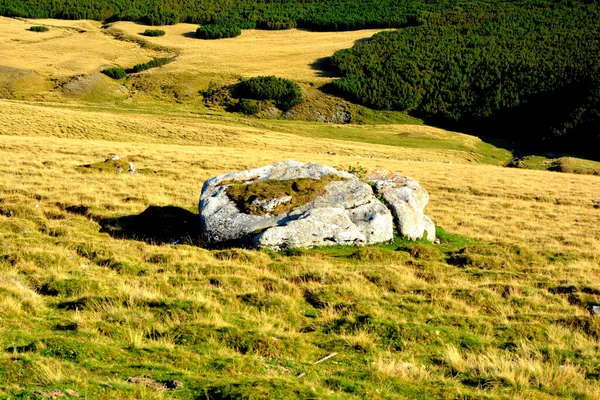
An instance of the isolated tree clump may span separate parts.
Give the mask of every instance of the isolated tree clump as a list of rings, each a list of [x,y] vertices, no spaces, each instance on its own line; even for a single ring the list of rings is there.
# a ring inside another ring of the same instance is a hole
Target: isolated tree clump
[[[272,100],[279,109],[286,110],[304,101],[300,87],[294,82],[287,79],[270,76],[261,76],[248,79],[237,84],[234,90],[234,97],[261,100]]]
[[[111,67],[113,68],[108,68],[101,71],[104,74],[108,76],[113,79],[120,79],[124,78],[127,74],[126,70],[120,67]]]
[[[144,36],[153,37],[158,37],[163,36],[167,33],[163,30],[157,29],[146,29],[143,34]]]
[[[231,22],[224,22],[220,23],[210,24],[200,26],[196,31],[196,37],[202,39],[213,39],[232,38],[241,35],[241,28],[233,23]]]
[[[49,31],[49,28],[45,26],[31,26],[29,30],[33,32],[45,32]]]

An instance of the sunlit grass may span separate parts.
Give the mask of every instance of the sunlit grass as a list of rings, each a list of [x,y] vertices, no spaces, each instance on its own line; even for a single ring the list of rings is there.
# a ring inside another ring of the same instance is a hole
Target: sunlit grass
[[[347,126],[289,121],[246,119],[239,116],[161,107],[159,103],[119,105],[41,104],[2,100],[0,104],[0,240],[0,398],[35,398],[53,389],[74,390],[89,399],[232,398],[487,398],[491,399],[600,398],[600,319],[589,314],[591,306],[600,304],[600,186],[597,176],[502,168],[509,153],[473,137],[428,127],[408,125]],[[396,239],[391,243],[365,248],[335,247],[277,252],[242,249],[209,250],[198,247],[197,229],[182,226],[195,219],[202,182],[215,174],[263,165],[287,159],[316,162],[343,168],[382,168],[402,172],[418,180],[432,197],[426,211],[438,225],[439,245]],[[115,154],[145,171],[144,175],[82,169],[78,166],[100,162]],[[185,386],[177,389],[158,389],[126,381],[145,374],[157,381],[178,380]],[[158,218],[176,209],[176,220]],[[143,214],[152,205],[153,214]]]

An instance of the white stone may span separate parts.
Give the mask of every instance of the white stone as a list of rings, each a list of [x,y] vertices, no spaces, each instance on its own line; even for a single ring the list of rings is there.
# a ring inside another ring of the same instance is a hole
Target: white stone
[[[277,249],[291,247],[309,247],[342,244],[372,244],[386,242],[393,238],[393,222],[390,211],[376,199],[369,185],[361,181],[353,175],[327,166],[290,161],[285,161],[252,170],[234,172],[214,177],[206,181],[203,187],[199,205],[199,210],[204,241],[209,246],[239,245],[265,247]],[[265,180],[285,180],[301,178],[319,179],[331,175],[338,176],[341,180],[328,182],[325,193],[311,202],[297,207],[285,213],[274,215],[269,214],[280,204],[291,201],[285,198],[274,199],[261,202],[260,207],[268,213],[264,215],[251,215],[242,213],[226,193],[228,181],[247,184]]]
[[[435,241],[435,226],[432,220],[422,212],[429,199],[428,193],[415,181],[405,176],[385,171],[376,171],[369,173],[367,184],[353,175],[324,165],[291,161],[284,161],[259,168],[220,175],[207,180],[203,186],[199,204],[199,210],[203,236],[206,246],[215,247],[238,245],[245,246],[266,247],[276,249],[347,244],[358,245],[385,243],[393,238],[394,221],[400,235],[413,240],[424,238],[430,241]],[[226,193],[226,189],[232,184],[248,184],[268,180],[286,180],[302,178],[319,179],[336,175],[340,180],[331,180],[325,187],[326,192],[307,204],[300,205],[287,212],[275,214],[277,207],[293,200],[291,196],[269,199],[256,199],[252,204],[262,209],[265,215],[252,215],[243,213]]]
[[[423,216],[424,228],[424,235],[423,237],[427,240],[431,242],[435,242],[436,238],[436,229],[434,224],[432,220],[426,215]]]
[[[424,209],[429,200],[429,194],[415,181],[407,176],[382,170],[370,171],[367,175],[367,180],[372,186],[375,193],[379,195],[386,204],[393,214],[398,231],[401,236],[411,240],[417,240],[423,238],[433,242],[435,239],[435,226],[432,220],[424,214]]]

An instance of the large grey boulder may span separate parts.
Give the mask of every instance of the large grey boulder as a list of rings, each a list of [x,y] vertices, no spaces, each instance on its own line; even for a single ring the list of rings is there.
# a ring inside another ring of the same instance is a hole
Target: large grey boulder
[[[210,247],[218,247],[235,245],[261,247],[276,249],[333,245],[361,245],[387,242],[393,238],[394,219],[402,224],[400,232],[411,239],[425,236],[430,240],[435,239],[435,228],[432,221],[423,214],[422,209],[427,204],[428,194],[413,181],[403,185],[397,177],[380,175],[372,175],[369,183],[362,181],[354,175],[323,165],[293,161],[284,161],[259,168],[220,175],[207,180],[203,186],[199,206],[204,243]],[[420,188],[409,193],[402,187]],[[383,198],[384,203],[375,196],[374,190]],[[270,188],[286,187],[281,190],[270,191]]]
[[[373,188],[374,192],[383,200],[390,209],[394,217],[396,226],[400,235],[411,240],[415,240],[424,238],[430,241],[435,241],[435,226],[432,220],[424,214],[424,209],[429,200],[429,193],[424,189],[414,180],[409,177],[400,174],[382,170],[377,170],[368,172],[366,179]]]
[[[220,246],[232,244],[247,245],[277,249],[292,247],[307,247],[342,244],[364,245],[389,241],[393,236],[393,222],[390,211],[376,199],[370,186],[353,175],[327,166],[290,161],[284,161],[256,169],[229,173],[211,178],[203,185],[199,208],[204,241],[209,246]],[[239,206],[226,191],[232,185],[248,185],[267,180],[296,180],[302,178],[319,180],[326,178],[327,182],[324,192],[305,204],[299,204],[286,212],[277,213],[277,207],[292,202],[289,195],[271,199],[253,199],[250,204],[260,212],[252,214],[241,211]]]

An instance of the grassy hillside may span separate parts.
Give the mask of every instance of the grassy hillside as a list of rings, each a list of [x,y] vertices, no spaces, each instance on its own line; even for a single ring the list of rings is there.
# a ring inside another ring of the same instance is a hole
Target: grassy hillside
[[[180,49],[182,53],[176,65],[178,72],[189,72],[194,71],[206,73],[232,74],[247,77],[262,75],[275,75],[299,81],[311,81],[318,84],[331,81],[331,78],[323,77],[321,71],[313,65],[317,60],[330,56],[337,50],[350,47],[356,42],[368,39],[380,30],[367,30],[344,32],[313,32],[295,29],[279,32],[256,30],[246,30],[239,38],[214,41],[195,40],[189,36],[195,32],[196,26],[191,24],[179,24],[160,27],[167,32],[165,36],[158,38],[146,38],[149,42]],[[138,35],[144,31],[139,25],[132,22],[118,22],[111,25],[116,29],[122,30],[130,35]],[[262,54],[261,58],[255,55]]]
[[[200,41],[189,37],[195,26],[184,24],[162,27],[166,33],[163,37],[143,37],[144,26],[129,22],[120,22],[104,26],[92,21],[32,20],[25,21],[0,17],[0,27],[4,36],[0,41],[0,50],[7,55],[0,66],[0,97],[4,98],[75,104],[83,102],[100,106],[153,109],[160,113],[185,111],[224,114],[224,107],[207,103],[200,94],[208,89],[230,85],[239,79],[264,74],[288,78],[300,83],[306,102],[293,108],[287,117],[298,120],[346,120],[348,114],[351,123],[368,124],[421,124],[420,120],[398,111],[377,111],[322,92],[319,87],[334,80],[322,70],[324,59],[335,51],[366,40],[378,30],[327,33],[296,30],[281,32],[247,30],[238,38],[219,41]],[[139,73],[130,74],[126,79],[114,80],[99,72],[103,69],[116,66],[128,69],[151,60],[165,57],[174,57],[174,61],[164,66]],[[534,167],[545,166],[549,169],[593,173],[600,171],[600,164],[584,162],[586,167],[559,168],[551,161],[558,156],[542,156],[545,161]],[[26,29],[35,24],[49,26],[52,30],[41,35]],[[363,140],[360,127],[346,130],[357,140]],[[321,135],[336,137],[337,131],[325,126]],[[508,163],[508,156],[502,156],[490,161]],[[518,163],[513,164],[528,167],[534,163]],[[504,143],[504,147],[511,150],[514,144]],[[257,52],[265,55],[260,58],[254,57]],[[273,118],[268,112],[264,117]]]
[[[333,83],[338,91],[349,99],[371,107],[411,112],[433,124],[474,134],[529,141],[537,150],[570,151],[593,159],[600,141],[598,134],[600,94],[598,61],[600,3],[596,0],[555,1],[551,0],[486,1],[360,0],[285,0],[243,1],[173,0],[164,1],[92,0],[72,2],[60,0],[0,0],[0,15],[12,17],[41,18],[92,19],[108,23],[123,20],[141,22],[153,25],[172,25],[180,22],[201,23],[201,27],[188,33],[187,38],[217,39],[239,36],[243,29],[285,30],[299,27],[319,31],[343,31],[370,28],[400,28],[395,32],[381,34],[370,43],[358,43],[353,50],[344,50],[333,57],[333,67],[343,78]],[[323,65],[322,60],[314,60],[314,66]]]
[[[600,218],[598,177],[506,168],[476,163],[482,144],[477,138],[419,126],[360,127],[345,133],[347,126],[285,121],[262,121],[227,117],[31,104],[2,101],[0,136],[0,398],[42,398],[54,389],[96,399],[155,398],[491,398],[600,398],[600,319],[590,316],[589,307],[600,303]],[[386,245],[359,249],[349,247],[276,253],[241,250],[210,251],[194,246],[198,233],[196,205],[202,181],[215,174],[291,158],[335,165],[393,169],[415,177],[432,195],[427,211],[440,227],[441,246],[399,241]],[[80,167],[102,161],[113,152],[144,173],[136,175]],[[183,383],[183,388],[167,389],[173,379]],[[315,361],[333,353],[338,354],[316,365]]]
[[[186,37],[189,25],[166,26],[166,36],[145,39],[143,26],[121,22],[105,28],[90,21],[22,21],[0,18],[0,117],[0,399],[41,399],[56,396],[102,399],[259,399],[276,398],[509,399],[600,398],[600,318],[589,311],[600,302],[600,177],[558,173],[543,170],[600,171],[599,163],[555,156],[514,158],[509,144],[426,126],[403,113],[380,112],[344,102],[315,89],[332,80],[313,68],[317,59],[367,36],[366,32],[329,33],[248,31],[218,46]],[[400,241],[365,248],[339,247],[277,253],[242,249],[210,250],[199,247],[197,204],[203,180],[218,174],[287,159],[318,162],[345,169],[382,168],[401,172],[417,179],[432,197],[426,210],[439,228],[440,245]],[[362,118],[362,125],[251,118],[206,105],[199,91],[256,75],[258,70],[299,81],[306,100],[296,111],[298,119],[339,106]],[[127,68],[161,57],[176,57],[172,63],[113,81],[99,71],[112,65]],[[50,26],[49,32],[27,32],[31,25]],[[270,56],[263,59],[249,58],[257,48]],[[278,49],[289,58],[272,60]],[[504,168],[513,158],[513,165],[532,169]],[[139,173],[127,174],[131,162]],[[120,161],[104,161],[116,154]]]
[[[166,36],[149,38],[142,35],[144,27],[134,23],[120,22],[104,27],[93,21],[31,20],[19,20],[0,17],[0,50],[4,56],[0,65],[0,97],[5,98],[78,103],[82,101],[107,104],[122,103],[139,103],[144,105],[168,107],[175,103],[199,111],[205,110],[199,92],[214,84],[218,85],[236,82],[238,78],[260,75],[275,75],[301,82],[313,92],[318,94],[316,87],[332,80],[313,65],[316,61],[373,35],[377,30],[325,33],[294,30],[283,32],[259,31],[246,31],[239,38],[217,42],[196,40],[188,36],[195,31],[195,26],[186,24],[164,27]],[[101,70],[110,67],[131,68],[135,65],[162,57],[176,57],[175,61],[161,68],[149,70],[141,74],[134,74],[123,80],[112,80],[101,74]],[[36,23],[52,28],[49,32],[38,34],[27,29]],[[262,53],[264,57],[256,58],[256,53]]]

